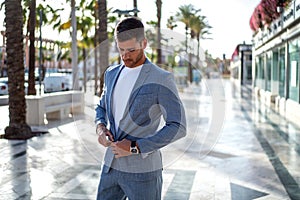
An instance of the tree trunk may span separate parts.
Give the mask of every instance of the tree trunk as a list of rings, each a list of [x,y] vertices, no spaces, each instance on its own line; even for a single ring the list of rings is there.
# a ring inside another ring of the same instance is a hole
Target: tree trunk
[[[73,89],[75,90],[79,90],[79,82],[77,76],[78,78],[78,58],[77,41],[77,23],[75,11],[76,12],[75,2],[76,4],[75,0],[71,0],[71,17],[72,35],[72,71]]]
[[[98,95],[99,97],[98,92],[98,79],[99,81],[98,72],[98,36],[97,38],[98,29],[97,25],[95,25],[95,29],[94,44],[94,95]],[[95,22],[97,22],[98,18],[98,8],[99,6],[97,1],[97,5],[95,9]]]
[[[107,7],[106,0],[98,0],[99,10],[99,19],[98,36],[99,40],[100,58],[100,83],[100,95],[102,92],[104,83],[103,81],[103,77],[104,73],[107,68],[109,64],[109,48],[107,26]]]
[[[30,6],[29,25],[29,34],[30,32],[29,38],[30,42],[29,53],[29,68],[28,87],[28,95],[36,95],[35,82],[35,33],[36,15],[36,0],[31,0]]]
[[[189,83],[192,83],[193,81],[193,73],[192,58],[192,54],[190,51],[188,54],[188,79]]]
[[[6,27],[7,49],[7,55],[8,77],[9,99],[9,126],[5,128],[5,133],[4,138],[11,139],[27,139],[33,136],[31,129],[26,123],[26,103],[25,99],[24,76],[24,66],[23,33],[23,20],[22,11],[21,0],[5,0],[5,21]]]
[[[200,36],[201,35],[197,36],[197,63],[196,61],[197,65],[197,67],[198,65],[200,70]]]
[[[160,0],[156,0],[157,12],[157,63],[158,65],[162,65],[163,64],[162,62],[162,58],[161,41],[161,11],[162,1]]]
[[[86,55],[86,48],[83,47],[82,52],[83,50],[83,84],[84,92],[88,91],[87,90],[86,85],[87,87],[87,70]],[[79,89],[81,89],[80,87]]]

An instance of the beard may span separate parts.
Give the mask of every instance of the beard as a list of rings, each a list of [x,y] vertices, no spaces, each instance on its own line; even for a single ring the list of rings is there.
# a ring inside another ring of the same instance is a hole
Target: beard
[[[142,64],[143,64],[144,53],[143,50],[139,50],[139,52],[135,59],[129,58],[125,60],[123,60],[124,63],[126,67],[133,68],[138,66]]]

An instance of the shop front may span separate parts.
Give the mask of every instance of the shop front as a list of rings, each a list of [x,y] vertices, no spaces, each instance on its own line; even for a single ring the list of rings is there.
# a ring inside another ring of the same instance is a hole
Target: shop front
[[[268,25],[260,28],[253,38],[253,58],[252,62],[253,70],[253,85],[256,95],[269,106],[273,107],[277,111],[296,123],[300,123],[300,89],[299,85],[300,69],[300,0],[293,1],[282,10],[278,18]]]

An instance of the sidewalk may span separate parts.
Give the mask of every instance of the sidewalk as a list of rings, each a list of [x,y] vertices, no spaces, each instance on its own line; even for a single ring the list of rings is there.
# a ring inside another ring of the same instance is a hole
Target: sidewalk
[[[164,169],[163,200],[170,200],[248,200],[252,199],[267,200],[300,199],[300,169],[299,149],[300,141],[300,128],[290,123],[283,118],[257,102],[252,97],[252,93],[246,88],[239,89],[233,86],[228,80],[224,80],[223,85],[209,80],[198,85],[192,85],[180,94],[186,109],[188,124],[188,135],[184,138],[163,149]],[[104,152],[104,148],[97,144],[97,138],[93,121],[94,113],[93,109],[98,100],[88,91],[86,97],[85,115],[79,115],[64,121],[51,121],[46,126],[37,128],[47,129],[49,133],[24,141],[0,140],[0,149],[1,153],[0,164],[0,199],[10,200],[15,199],[45,199],[49,200],[78,199],[95,199],[99,176],[101,162]],[[4,128],[8,123],[8,106],[0,106],[1,119],[0,124],[0,135],[4,132]]]

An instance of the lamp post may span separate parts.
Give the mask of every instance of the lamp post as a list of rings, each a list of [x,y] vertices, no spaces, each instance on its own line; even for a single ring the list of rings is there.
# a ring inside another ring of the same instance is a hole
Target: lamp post
[[[38,69],[39,73],[39,93],[41,96],[41,89],[42,73],[42,30],[41,32],[42,24],[42,11],[41,9],[39,13],[40,15],[39,31],[39,44],[40,42],[39,51],[39,71]]]
[[[137,13],[140,12],[137,8],[133,8],[135,9],[127,10],[123,10],[117,9],[113,11],[113,13],[117,13],[119,18],[121,18],[122,14],[123,15],[127,17],[128,16],[132,16],[132,14],[131,14],[132,12],[135,17]]]

